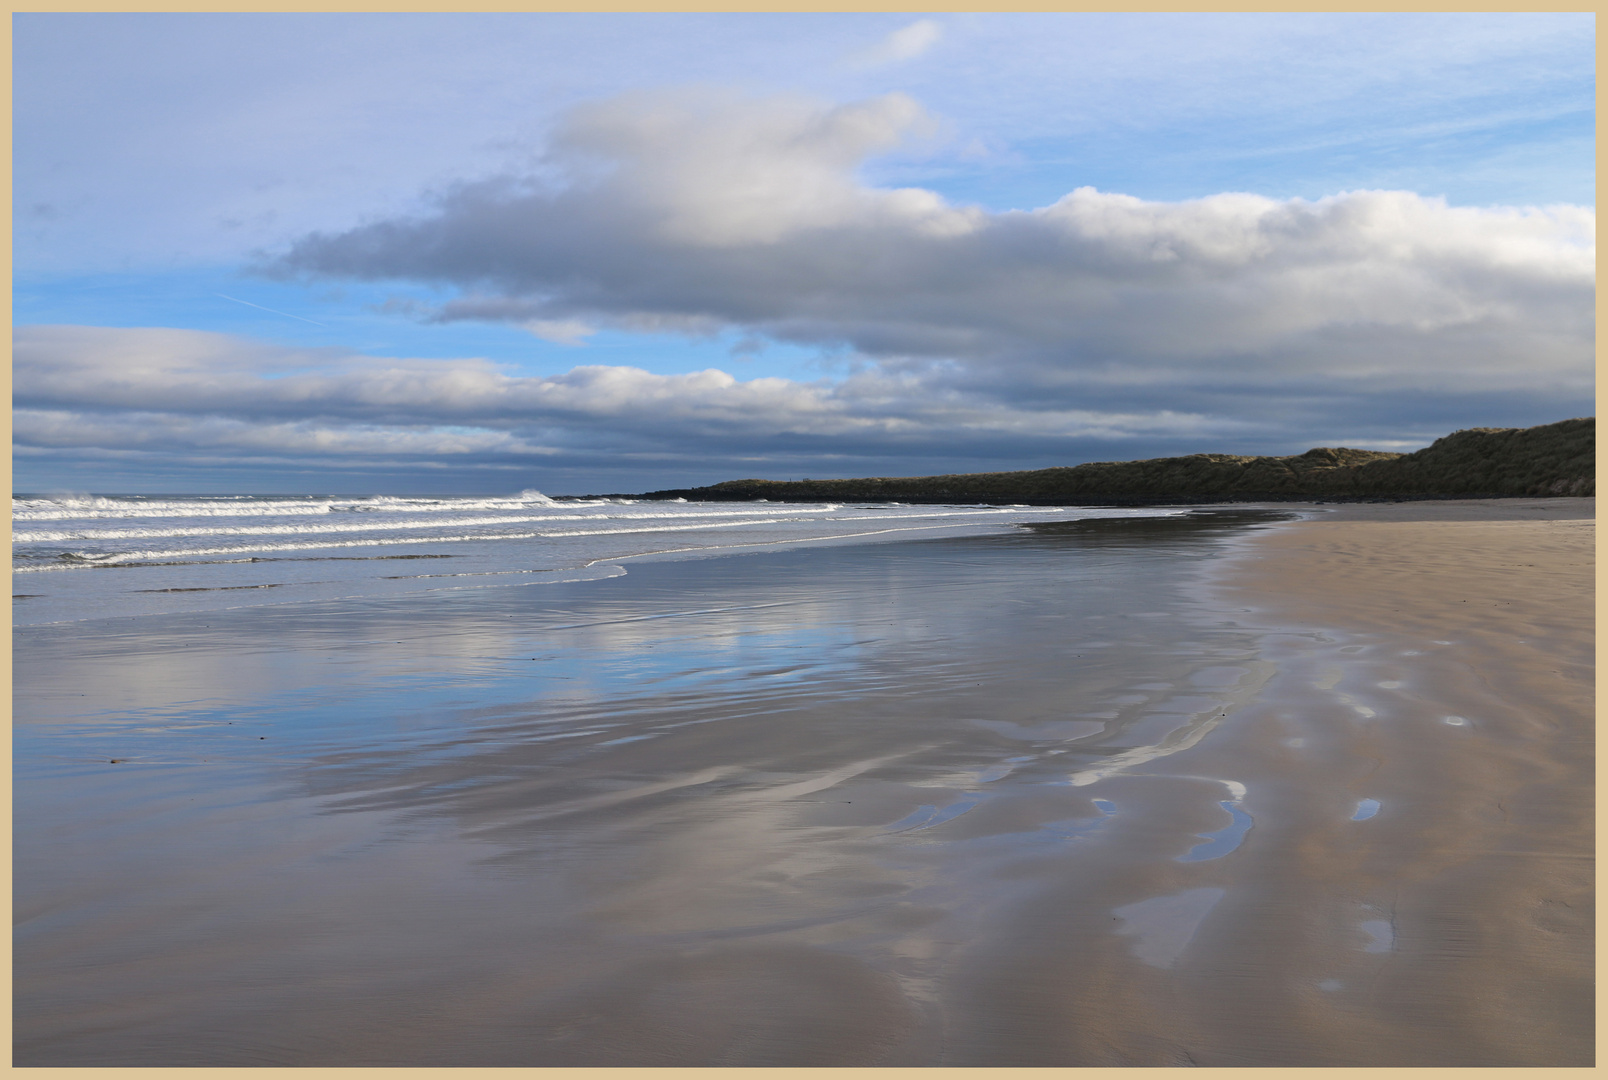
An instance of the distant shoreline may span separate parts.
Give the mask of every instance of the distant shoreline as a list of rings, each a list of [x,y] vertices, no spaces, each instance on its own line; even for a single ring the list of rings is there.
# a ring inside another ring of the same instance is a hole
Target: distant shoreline
[[[909,496],[895,499],[802,498],[772,496],[753,498],[726,495],[716,496],[705,495],[694,501],[765,502],[860,502],[889,501],[917,505],[954,505],[1103,507],[1204,506],[1234,504],[1279,503],[1297,505],[1393,504],[1415,502],[1500,500],[1545,497],[1595,497],[1589,491],[1585,496],[1557,495],[1529,495],[1510,493],[1362,495],[1340,496],[1253,494],[1215,497],[1209,496],[1072,498],[1060,499],[1038,498],[1006,499]],[[557,502],[602,499],[636,499],[669,502],[682,495],[651,492],[550,496]]]
[[[1474,428],[1456,432],[1411,455],[1346,448],[1315,448],[1303,454],[1280,457],[1205,454],[1124,462],[1104,462],[1037,470],[914,477],[786,481],[742,479],[701,487],[583,497],[656,500],[801,502],[852,501],[1005,505],[1128,506],[1179,505],[1231,502],[1387,502],[1416,500],[1594,496],[1594,419],[1588,416],[1525,429]]]

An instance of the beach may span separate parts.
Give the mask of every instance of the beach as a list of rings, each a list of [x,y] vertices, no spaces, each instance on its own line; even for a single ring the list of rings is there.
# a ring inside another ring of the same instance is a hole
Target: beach
[[[17,627],[15,641],[16,1065],[71,1066],[1584,1066],[1592,1064],[1593,499],[1213,507],[1182,516],[1025,522],[987,534],[631,557],[552,584],[183,610]]]

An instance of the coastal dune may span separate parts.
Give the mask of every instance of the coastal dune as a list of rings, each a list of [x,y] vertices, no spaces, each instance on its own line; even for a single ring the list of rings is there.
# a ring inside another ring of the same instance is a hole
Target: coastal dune
[[[1594,495],[1595,417],[1583,417],[1522,429],[1475,428],[1456,431],[1411,454],[1320,446],[1298,455],[1275,457],[1212,453],[1125,462],[1097,462],[1027,471],[913,477],[786,481],[752,479],[727,481],[705,487],[651,492],[639,497],[649,499],[810,501],[827,500],[899,500],[911,503],[977,503],[1051,505],[1172,505],[1297,500],[1419,499]]]

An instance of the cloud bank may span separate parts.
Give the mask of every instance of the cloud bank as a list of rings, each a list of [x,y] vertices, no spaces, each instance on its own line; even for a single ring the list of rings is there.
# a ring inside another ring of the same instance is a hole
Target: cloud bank
[[[277,461],[371,466],[432,462],[472,467],[569,466],[590,457],[690,463],[860,452],[929,453],[940,438],[964,446],[1196,429],[1203,418],[1160,412],[1126,415],[1071,409],[1025,410],[974,398],[919,374],[868,370],[841,380],[738,379],[718,369],[669,376],[621,366],[582,366],[552,377],[513,376],[482,360],[407,360],[370,357],[334,349],[289,349],[215,333],[174,329],[34,326],[17,329],[14,344],[14,431],[20,447],[36,452],[94,449],[106,452],[269,455]]]

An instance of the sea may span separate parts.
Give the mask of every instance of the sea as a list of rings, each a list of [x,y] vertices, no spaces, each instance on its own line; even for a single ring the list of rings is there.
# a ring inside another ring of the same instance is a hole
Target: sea
[[[1010,532],[1033,522],[1169,516],[1185,513],[1179,508],[1090,508],[872,503],[667,502],[612,498],[552,498],[534,489],[501,496],[158,495],[22,494],[12,498],[14,626],[339,599],[528,586],[622,575],[626,561],[705,557],[787,547]]]

